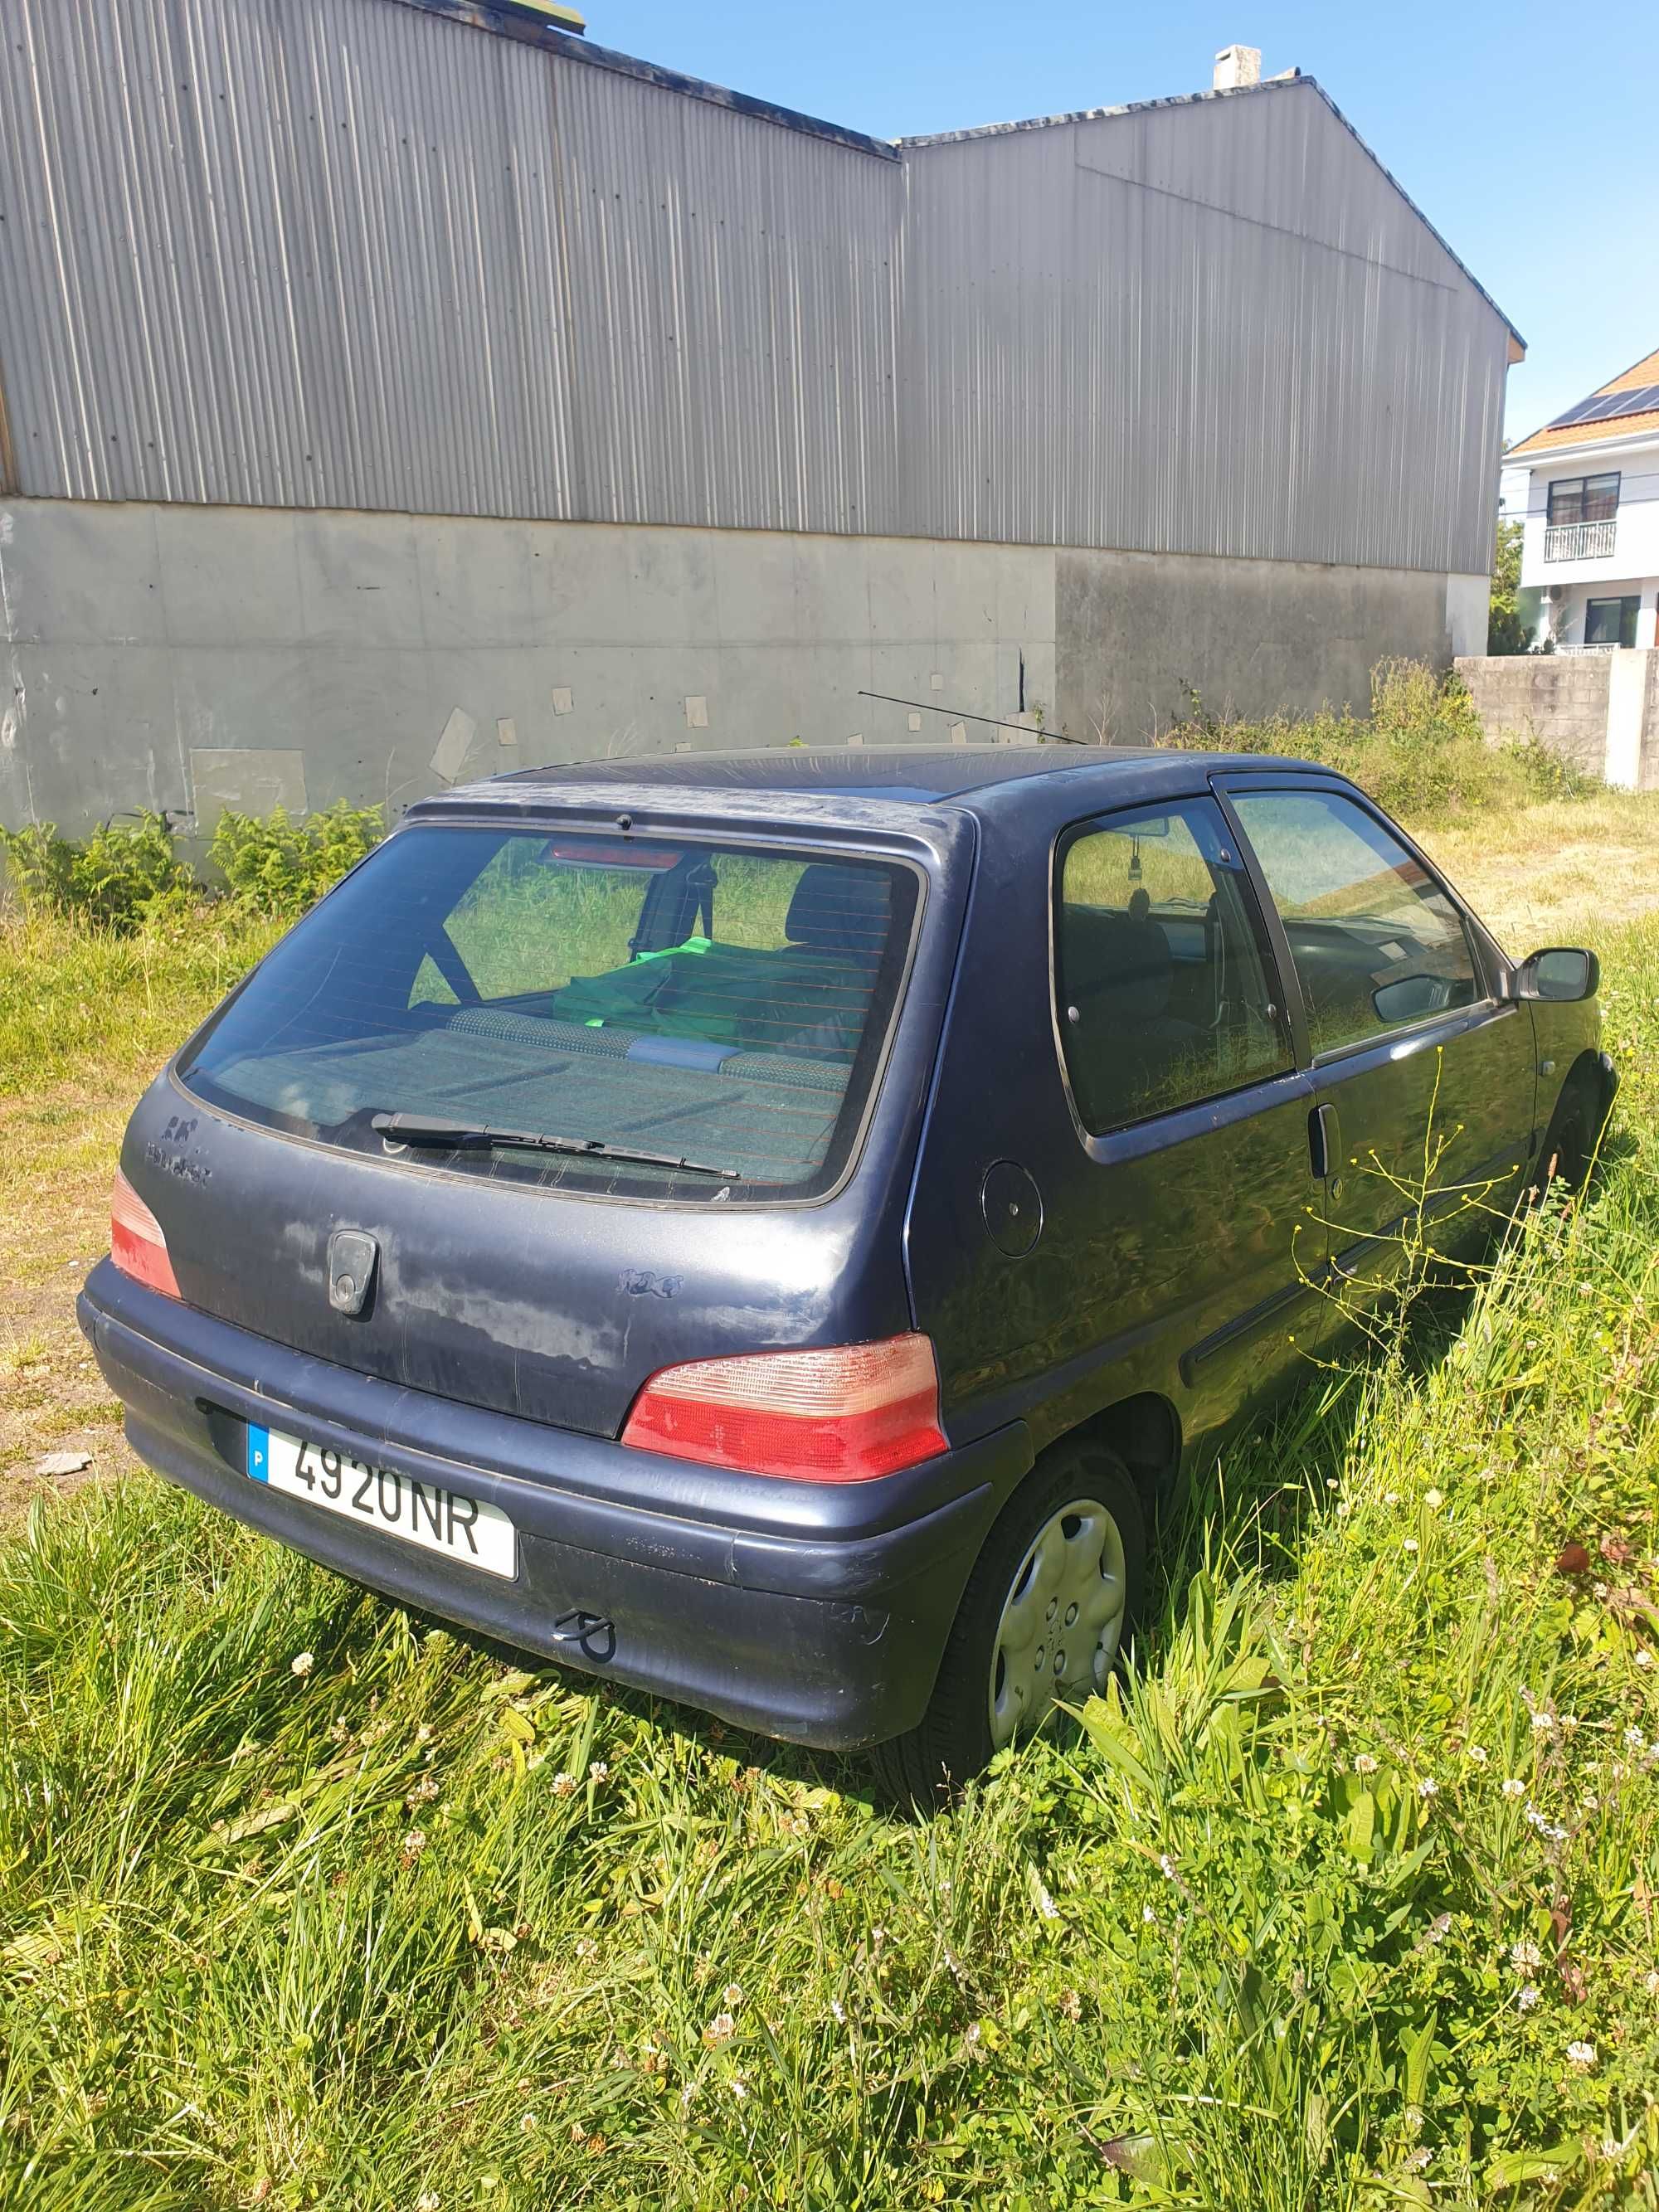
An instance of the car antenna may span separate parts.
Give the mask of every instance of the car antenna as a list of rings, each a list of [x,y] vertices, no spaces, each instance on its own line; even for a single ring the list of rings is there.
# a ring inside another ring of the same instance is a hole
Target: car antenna
[[[998,727],[1020,731],[1029,737],[1035,734],[1040,742],[1054,741],[1070,744],[1086,745],[1090,741],[1058,732],[1040,730],[1034,732],[1030,725],[1009,721],[932,702],[908,700],[860,689],[856,696],[902,705],[910,708],[947,715],[955,720],[978,722]]]

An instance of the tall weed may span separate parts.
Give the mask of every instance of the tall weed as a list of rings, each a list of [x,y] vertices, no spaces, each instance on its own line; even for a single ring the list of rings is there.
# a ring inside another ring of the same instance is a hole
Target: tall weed
[[[358,807],[343,800],[295,820],[281,805],[263,817],[228,811],[220,817],[210,849],[210,860],[223,876],[233,896],[254,911],[276,918],[295,920],[380,842],[386,834],[384,810],[377,806]]]
[[[1178,748],[1270,754],[1311,760],[1347,775],[1391,812],[1434,819],[1533,804],[1548,799],[1575,795],[1589,787],[1562,761],[1535,743],[1488,744],[1467,690],[1455,675],[1443,675],[1424,662],[1390,659],[1374,670],[1370,719],[1327,708],[1302,718],[1280,714],[1254,724],[1209,711],[1197,693],[1189,691],[1189,711],[1160,741]]]
[[[28,915],[82,920],[100,929],[132,931],[175,905],[190,892],[190,873],[174,851],[171,829],[164,817],[145,811],[130,823],[112,820],[78,842],[61,836],[53,823],[31,824],[15,831],[0,827],[0,844],[21,908]]]

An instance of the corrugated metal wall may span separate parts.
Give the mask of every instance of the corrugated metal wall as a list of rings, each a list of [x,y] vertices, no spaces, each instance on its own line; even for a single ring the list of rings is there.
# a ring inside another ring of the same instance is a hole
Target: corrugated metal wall
[[[1484,573],[1491,563],[1508,328],[1311,84],[911,149],[905,357],[927,362],[927,376],[904,378],[900,431],[915,523],[950,536]]]
[[[1488,564],[1507,331],[1496,313],[1309,85],[908,150],[901,163],[386,0],[11,0],[0,43],[0,379],[23,494],[932,535],[1480,571]]]

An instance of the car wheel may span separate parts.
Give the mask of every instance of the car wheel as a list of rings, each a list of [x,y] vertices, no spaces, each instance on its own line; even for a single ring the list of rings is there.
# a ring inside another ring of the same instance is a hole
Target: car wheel
[[[1558,1180],[1574,1194],[1582,1191],[1588,1180],[1606,1115],[1601,1103],[1599,1085],[1581,1073],[1569,1079],[1559,1098],[1542,1147],[1534,1184],[1534,1194],[1540,1197]]]
[[[1145,1591],[1146,1538],[1140,1498],[1123,1463],[1103,1446],[1085,1443],[1062,1446],[1044,1458],[1002,1512],[970,1573],[945,1651],[932,1699],[918,1727],[876,1751],[879,1777],[895,1797],[926,1808],[980,1771],[997,1751],[1039,1730],[1060,1703],[1073,1704],[1103,1690],[1128,1639]]]

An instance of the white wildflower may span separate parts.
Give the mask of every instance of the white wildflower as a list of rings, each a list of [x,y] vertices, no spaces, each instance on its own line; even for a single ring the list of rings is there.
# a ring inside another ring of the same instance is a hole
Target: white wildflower
[[[290,1662],[290,1671],[298,1679],[304,1680],[313,1673],[315,1664],[314,1655],[307,1650],[295,1655]]]
[[[1486,1749],[1479,1743],[1470,1743],[1466,1749],[1466,1756],[1474,1764],[1483,1766],[1488,1763],[1489,1754]]]
[[[562,1771],[555,1778],[551,1785],[554,1796],[562,1797],[572,1795],[577,1787],[575,1776],[568,1771]]]
[[[1367,1753],[1358,1753],[1353,1763],[1356,1772],[1364,1775],[1372,1774],[1377,1771],[1379,1763],[1375,1756]]]
[[[837,2025],[845,2025],[847,2018],[845,2008],[838,1998],[832,1998],[830,2006],[831,2016]]]
[[[1437,1510],[1444,1503],[1443,1493],[1437,1488],[1432,1487],[1425,1493],[1425,1504],[1431,1510]]]
[[[1045,1921],[1054,1921],[1060,1917],[1059,1909],[1048,1889],[1039,1883],[1035,1889],[1035,1903],[1039,1917]]]
[[[1557,1725],[1555,1717],[1545,1711],[1538,1711],[1532,1713],[1531,1726],[1534,1733],[1546,1734],[1553,1732]]]
[[[1634,1725],[1627,1726],[1623,1734],[1623,1741],[1626,1746],[1639,1753],[1646,1748],[1646,1743],[1643,1729]]]
[[[603,1783],[608,1778],[610,1770],[607,1763],[602,1760],[597,1760],[590,1763],[588,1772],[590,1780],[596,1784]]]
[[[730,2092],[735,2100],[741,2102],[747,2099],[749,2093],[747,2086],[741,2076],[733,2075],[729,2083]]]
[[[1537,1971],[1541,1963],[1541,1954],[1538,1944],[1528,1940],[1520,1940],[1511,1945],[1508,1954],[1510,1966],[1517,1973],[1530,1973]]]
[[[702,2041],[711,2048],[717,2048],[731,2040],[736,2031],[735,2019],[730,2012],[721,2011],[714,2017],[702,2032]]]
[[[1504,1797],[1512,1799],[1522,1796],[1525,1792],[1525,1783],[1517,1778],[1505,1778],[1501,1784],[1501,1792]]]
[[[1167,1881],[1174,1881],[1176,1878],[1176,1871],[1175,1861],[1168,1852],[1160,1854],[1158,1863],[1160,1871]]]
[[[734,1981],[726,1984],[721,1993],[723,2004],[728,2011],[734,2012],[742,2004],[744,1994],[741,1986]]]
[[[1540,1993],[1535,1984],[1528,1984],[1521,1988],[1517,1994],[1516,2001],[1518,2008],[1524,2012],[1534,2008],[1540,2002]]]
[[[1569,2063],[1576,2071],[1587,2072],[1595,2065],[1597,2055],[1595,2045],[1589,2041],[1575,2040],[1568,2044],[1565,2054]]]
[[[1425,1801],[1434,1798],[1439,1792],[1439,1784],[1431,1778],[1425,1778],[1417,1784],[1419,1796]]]
[[[1655,1663],[1654,1655],[1651,1650],[1644,1647],[1638,1651],[1635,1656],[1635,1663],[1638,1668],[1645,1669],[1651,1668]]]
[[[1407,1537],[1402,1543],[1402,1548],[1407,1554],[1416,1554],[1419,1549],[1419,1540],[1413,1537]]]
[[[1143,1906],[1141,1913],[1143,1924],[1155,1924],[1157,1918],[1156,1909],[1149,1904]]]

